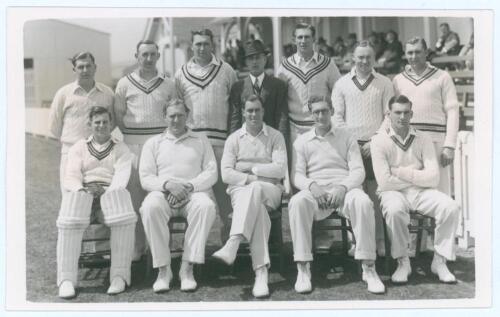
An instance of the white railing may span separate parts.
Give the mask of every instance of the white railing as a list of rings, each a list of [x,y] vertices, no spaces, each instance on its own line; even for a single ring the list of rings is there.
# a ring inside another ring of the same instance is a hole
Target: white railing
[[[456,152],[454,163],[454,177],[455,199],[460,205],[462,209],[462,214],[457,232],[458,238],[458,243],[460,248],[467,248],[473,244],[473,237],[475,236],[474,223],[474,209],[473,194],[474,188],[472,183],[474,163],[474,133],[467,131],[459,131]]]

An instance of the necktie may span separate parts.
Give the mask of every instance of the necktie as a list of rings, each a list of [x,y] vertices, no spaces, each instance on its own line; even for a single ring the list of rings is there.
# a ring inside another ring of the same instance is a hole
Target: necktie
[[[258,78],[256,78],[254,82],[253,88],[255,93],[258,95],[260,95],[261,87],[260,87],[258,82]]]

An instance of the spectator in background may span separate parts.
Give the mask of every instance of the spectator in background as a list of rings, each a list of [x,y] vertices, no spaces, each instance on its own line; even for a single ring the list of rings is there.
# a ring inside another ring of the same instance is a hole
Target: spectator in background
[[[327,44],[325,39],[322,37],[321,36],[318,40],[318,43],[317,48],[318,52],[326,56],[332,57],[333,55],[333,48]]]
[[[343,39],[341,36],[338,36],[335,40],[335,41],[333,45],[333,57],[343,57],[345,54],[347,49]]]
[[[379,65],[380,64],[384,66],[380,70],[381,73],[388,74],[392,74],[399,73],[401,69],[402,61],[402,57],[404,53],[402,45],[398,38],[398,35],[395,31],[391,30],[386,33],[385,39],[387,43],[384,51],[382,55],[378,60]]]
[[[385,48],[385,44],[380,34],[376,33],[377,32],[373,32],[368,36],[368,41],[373,49],[375,53],[375,60],[377,60],[381,57],[384,52]]]
[[[351,53],[353,52],[356,47],[358,43],[357,37],[356,33],[349,33],[346,40],[346,53],[350,52]]]
[[[469,56],[473,57],[474,56],[474,34],[472,33],[469,40],[468,44],[464,45],[461,50],[459,54],[459,56]],[[463,68],[464,65],[467,70],[473,70],[474,65],[474,61],[473,58],[472,59],[465,61],[461,68]]]
[[[451,31],[448,23],[441,23],[440,26],[441,36],[436,44],[436,48],[435,50],[437,55],[457,55],[460,51],[460,40],[458,34],[455,32]]]

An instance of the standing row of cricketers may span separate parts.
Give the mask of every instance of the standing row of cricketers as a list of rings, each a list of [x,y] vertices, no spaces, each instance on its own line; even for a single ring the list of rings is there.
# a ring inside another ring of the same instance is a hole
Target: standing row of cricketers
[[[350,220],[356,240],[354,257],[362,262],[363,279],[371,293],[385,293],[385,287],[375,271],[375,258],[384,243],[383,220],[387,225],[392,255],[399,264],[391,278],[394,283],[406,283],[411,270],[408,254],[410,209],[437,219],[431,270],[444,282],[454,282],[455,278],[446,265],[446,260],[455,260],[454,239],[461,209],[450,197],[450,164],[453,160],[458,127],[458,102],[450,74],[426,63],[427,47],[424,39],[415,36],[405,44],[408,66],[391,81],[373,70],[374,51],[367,42],[360,42],[354,52],[354,68],[342,77],[331,59],[314,51],[315,28],[307,24],[298,24],[293,33],[298,52],[284,60],[277,71],[277,79],[264,73],[268,55],[262,42],[255,40],[247,43],[245,53],[249,76],[239,81],[231,66],[214,56],[213,33],[208,29],[192,32],[193,57],[176,72],[174,81],[159,73],[156,67],[160,54],[155,42],[141,40],[136,47],[137,69],[119,80],[115,92],[94,80],[97,65],[90,52],[77,53],[71,60],[77,80],[57,91],[50,112],[51,131],[62,143],[60,174],[63,197],[58,219],[57,282],[60,298],[70,298],[76,295],[78,259],[84,230],[96,216],[111,229],[111,262],[109,294],[122,293],[130,283],[130,262],[144,254],[147,241],[158,276],[153,286],[155,293],[169,290],[172,278],[168,222],[172,216],[184,216],[188,221],[179,276],[183,292],[197,289],[192,265],[204,263],[206,239],[218,212],[230,231],[228,241],[212,256],[227,264],[233,264],[240,242],[249,241],[255,278],[254,297],[268,297],[270,211],[280,206],[289,171],[295,193],[288,204],[294,256],[298,272],[294,290],[300,293],[311,292],[312,221],[324,219],[335,211]],[[123,135],[123,143],[110,135],[116,125]]]

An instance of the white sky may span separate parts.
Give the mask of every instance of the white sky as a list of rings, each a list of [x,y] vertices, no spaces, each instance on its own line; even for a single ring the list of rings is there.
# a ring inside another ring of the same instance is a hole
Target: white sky
[[[111,50],[110,55],[112,67],[123,64],[133,64],[135,60],[134,56],[136,44],[142,39],[145,30],[147,19],[145,18],[94,18],[90,19],[67,19],[63,21],[87,27],[110,34]]]

